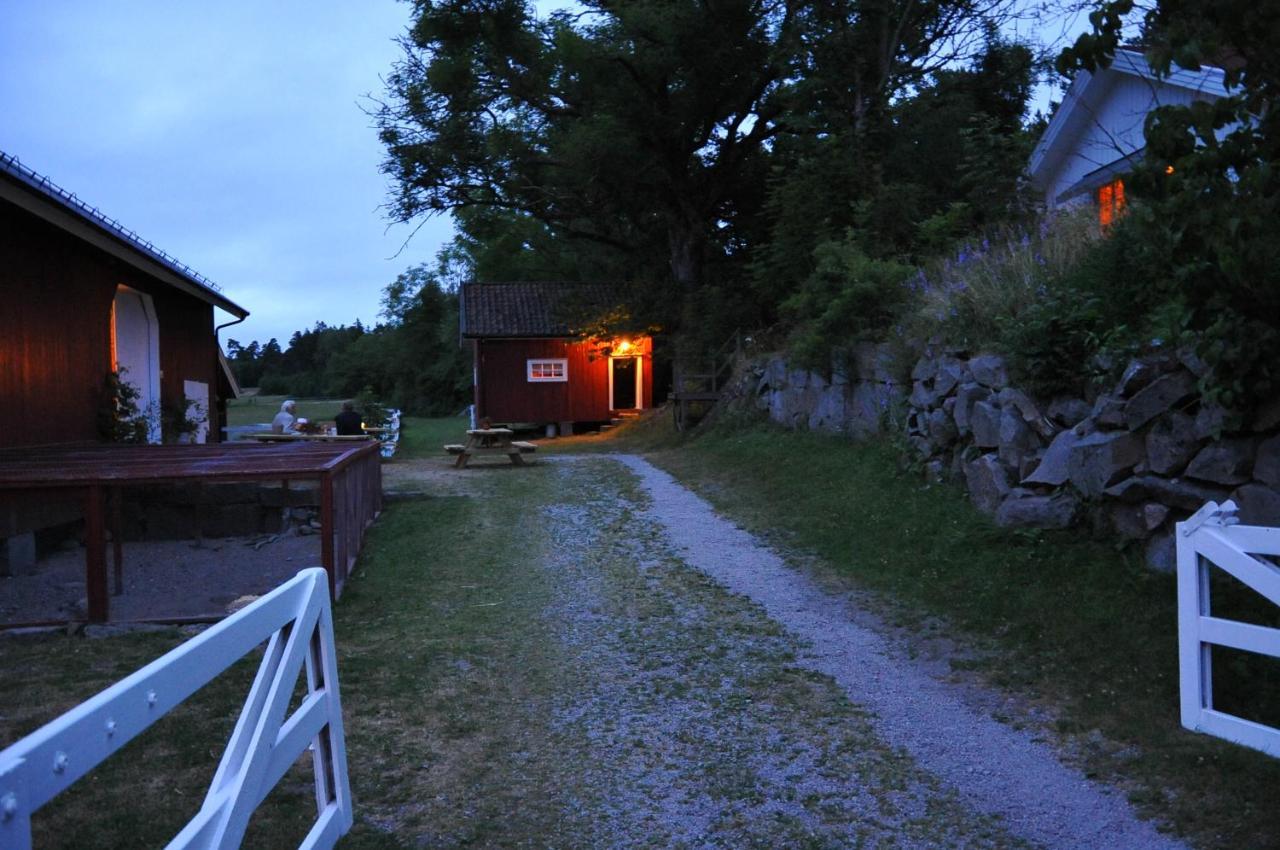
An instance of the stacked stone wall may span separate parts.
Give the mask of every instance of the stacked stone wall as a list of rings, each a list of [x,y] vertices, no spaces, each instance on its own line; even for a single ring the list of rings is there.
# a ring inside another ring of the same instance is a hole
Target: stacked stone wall
[[[1228,419],[1221,409],[1201,404],[1196,386],[1204,367],[1192,355],[1162,354],[1133,359],[1117,382],[1089,398],[1036,399],[1012,385],[1005,360],[994,354],[928,353],[915,361],[908,376],[896,373],[892,353],[884,346],[863,346],[829,376],[790,367],[779,354],[757,360],[741,375],[739,400],[753,405],[782,426],[864,437],[900,432],[930,478],[953,481],[965,487],[973,503],[1003,527],[1062,528],[1086,525],[1098,533],[1141,543],[1151,568],[1168,572],[1174,565],[1173,525],[1209,501],[1235,500],[1243,523],[1280,526],[1280,403],[1264,407],[1246,425],[1227,431]]]

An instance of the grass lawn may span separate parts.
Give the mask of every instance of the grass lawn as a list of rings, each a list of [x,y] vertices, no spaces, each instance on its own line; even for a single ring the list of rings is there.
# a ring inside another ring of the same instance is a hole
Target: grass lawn
[[[1183,730],[1178,721],[1175,579],[1146,571],[1136,553],[1125,553],[1077,534],[1001,531],[971,506],[958,487],[923,485],[918,474],[903,472],[889,447],[810,433],[789,433],[762,425],[721,428],[680,442],[657,420],[648,433],[618,443],[670,447],[649,457],[701,493],[724,512],[785,549],[815,556],[819,569],[879,594],[890,620],[919,627],[927,616],[940,616],[978,647],[980,661],[965,662],[1002,687],[1054,708],[1057,727],[1089,773],[1122,782],[1135,803],[1167,819],[1202,847],[1280,847],[1280,808],[1273,803],[1280,788],[1280,760]],[[1279,680],[1272,669],[1242,667],[1237,659],[1217,669],[1235,693],[1223,694],[1273,721]]]
[[[264,396],[259,395],[246,397],[229,401],[227,408],[228,426],[236,426],[269,423],[280,409],[280,404],[291,397],[282,395]],[[296,416],[313,421],[332,420],[341,409],[341,404],[345,399],[314,399],[295,398],[297,405]]]
[[[1169,821],[1202,848],[1280,847],[1280,761],[1182,730],[1178,723],[1173,579],[1148,573],[1134,557],[1077,535],[998,532],[954,487],[924,486],[883,447],[753,425],[725,426],[692,439],[671,433],[669,417],[656,416],[606,436],[544,441],[538,452],[641,450],[734,518],[824,577],[873,592],[889,621],[928,629],[940,618],[979,650],[961,665],[1053,712],[1056,727],[1090,774],[1118,781],[1136,804]],[[562,828],[546,795],[573,779],[555,765],[572,764],[565,746],[540,720],[548,695],[565,689],[563,659],[548,655],[544,611],[550,589],[524,569],[542,532],[543,514],[513,506],[558,504],[548,464],[513,471],[502,465],[466,473],[484,492],[389,501],[335,614],[357,824],[343,848],[399,847],[399,836],[429,830],[458,844],[539,843]],[[197,808],[253,675],[252,659],[227,673],[36,816],[36,846],[47,848],[162,846]],[[149,661],[183,638],[169,631],[99,640],[58,636],[0,639],[0,680],[17,685],[0,689],[0,742],[12,741]],[[256,815],[246,846],[294,846],[313,816],[308,760],[304,758]],[[459,441],[466,420],[407,418],[398,463],[443,457],[442,444]],[[1235,670],[1238,689],[1271,684]]]

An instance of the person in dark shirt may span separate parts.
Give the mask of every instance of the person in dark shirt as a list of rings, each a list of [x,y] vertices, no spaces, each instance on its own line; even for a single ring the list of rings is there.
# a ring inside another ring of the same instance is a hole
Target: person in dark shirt
[[[335,416],[336,435],[341,436],[357,436],[363,434],[361,416],[354,411],[353,402],[347,401],[342,403],[342,411]]]

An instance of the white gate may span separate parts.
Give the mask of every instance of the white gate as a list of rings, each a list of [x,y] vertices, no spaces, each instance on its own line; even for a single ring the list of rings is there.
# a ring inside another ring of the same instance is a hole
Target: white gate
[[[0,848],[24,850],[31,847],[31,817],[34,812],[265,640],[267,648],[243,709],[200,810],[167,847],[171,848],[234,848],[240,845],[252,813],[308,746],[312,748],[318,816],[300,848],[330,848],[353,825],[327,576],[322,568],[306,569],[278,588],[4,750],[0,752]],[[300,672],[305,664],[308,693],[292,716],[285,717]]]
[[[1280,529],[1238,525],[1235,502],[1227,501],[1220,505],[1211,501],[1185,522],[1177,523],[1177,556],[1181,725],[1191,730],[1210,734],[1280,757],[1280,730],[1216,710],[1213,706],[1211,647],[1216,645],[1280,658],[1280,630],[1212,616],[1210,605],[1210,569],[1217,566],[1274,604],[1280,605],[1280,568],[1258,556],[1280,556]]]

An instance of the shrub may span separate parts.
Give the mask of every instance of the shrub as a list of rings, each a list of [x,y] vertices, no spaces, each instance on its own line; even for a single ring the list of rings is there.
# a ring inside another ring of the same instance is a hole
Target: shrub
[[[143,444],[148,442],[150,431],[149,411],[138,407],[142,392],[126,379],[127,369],[121,366],[120,370],[107,373],[101,393],[97,421],[99,436],[106,441]]]
[[[855,243],[852,238],[820,244],[815,250],[815,270],[802,284],[800,289],[782,304],[783,314],[794,323],[791,347],[793,358],[804,367],[825,371],[832,365],[832,352],[862,339],[879,337],[908,302],[909,291],[903,284],[911,271],[910,267],[896,262],[869,258]]]
[[[998,348],[1008,328],[1022,320],[1035,306],[1042,304],[1056,282],[1074,268],[1097,240],[1098,232],[1091,216],[1071,212],[1046,219],[1036,231],[1003,227],[961,248],[956,254],[924,265],[907,283],[917,303],[906,323],[906,334],[921,340],[935,340],[967,349]]]

